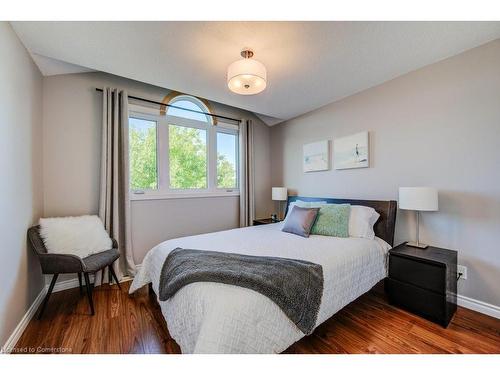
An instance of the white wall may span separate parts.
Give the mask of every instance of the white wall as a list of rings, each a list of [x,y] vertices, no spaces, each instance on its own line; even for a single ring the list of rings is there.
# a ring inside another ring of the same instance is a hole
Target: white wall
[[[239,226],[239,197],[219,197],[139,201],[132,201],[132,224],[134,256],[137,265],[141,263],[148,250],[166,239],[235,228]]]
[[[432,186],[439,189],[439,212],[424,214],[421,230],[421,241],[431,244],[458,250],[460,263],[468,267],[468,280],[459,282],[459,293],[500,307],[500,48],[500,39],[490,43],[421,69],[273,127],[271,132],[273,185],[283,184],[300,195],[327,197],[381,199],[397,199],[398,186]],[[367,169],[345,170],[334,170],[306,174],[302,172],[302,145],[309,142],[349,135],[364,130],[370,130],[371,167]],[[414,238],[415,223],[412,216],[404,211],[398,211],[396,243]]]
[[[94,91],[96,87],[110,86],[126,89],[132,94],[157,100],[161,100],[169,91],[161,88],[103,73],[85,73],[67,75],[44,77],[43,91],[44,95],[44,135],[43,139],[44,145],[43,163],[44,167],[44,216],[77,215],[98,212],[100,164],[102,98],[101,94]],[[184,235],[195,234],[237,227],[239,223],[239,208],[236,197],[177,199],[132,202],[132,240],[135,262],[139,264],[148,250],[153,246],[164,240]],[[253,119],[255,124],[256,212],[257,216],[266,217],[270,215],[272,206],[270,187],[270,129],[254,116],[245,111],[212,102],[215,112],[232,117]]]
[[[3,346],[44,285],[38,262],[27,247],[26,234],[27,228],[37,221],[42,211],[42,104],[42,76],[25,49],[7,22],[0,22],[0,169],[1,173],[0,196],[0,237],[1,241],[0,254],[0,347]]]

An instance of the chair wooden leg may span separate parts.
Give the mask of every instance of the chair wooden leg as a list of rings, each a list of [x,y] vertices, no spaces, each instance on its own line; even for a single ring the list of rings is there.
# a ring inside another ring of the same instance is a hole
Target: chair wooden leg
[[[108,270],[117,284],[120,290],[121,290],[121,287],[116,275],[113,269],[112,265],[110,265],[109,267],[108,265]]]
[[[47,293],[45,297],[40,311],[38,316],[38,320],[41,319],[42,316],[47,304],[54,287],[55,284],[58,277],[58,274],[54,274],[52,279]]]
[[[80,294],[84,293],[83,292],[82,283],[82,274],[80,273],[78,273],[79,287]]]
[[[113,281],[112,276],[112,275],[110,271],[109,270],[108,268],[108,282],[110,287],[112,283],[112,279]],[[109,266],[108,267],[109,269]]]
[[[91,315],[95,315],[93,302],[92,295],[92,287],[90,283],[89,276],[90,275],[86,272],[85,271],[84,275],[86,286],[87,292],[87,296],[88,298],[91,311]]]

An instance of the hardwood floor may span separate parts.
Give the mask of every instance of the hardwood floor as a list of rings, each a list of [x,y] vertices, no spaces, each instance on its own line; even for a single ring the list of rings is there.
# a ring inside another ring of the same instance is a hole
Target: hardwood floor
[[[330,319],[317,328],[313,334],[295,343],[284,353],[500,353],[500,320],[460,307],[447,329],[387,304],[382,287],[378,286],[347,306]],[[79,294],[78,288],[54,293],[41,320],[32,320],[18,342],[14,353],[52,352],[75,353],[180,353],[180,348],[170,336],[159,307],[145,288],[133,296],[127,294],[129,283],[122,283],[122,292],[115,286],[96,287],[94,291],[95,316],[90,316],[87,300]]]

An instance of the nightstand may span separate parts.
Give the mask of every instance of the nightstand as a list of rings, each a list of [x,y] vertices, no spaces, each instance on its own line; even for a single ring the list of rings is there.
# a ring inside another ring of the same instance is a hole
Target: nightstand
[[[276,223],[281,221],[274,221],[273,219],[269,218],[264,218],[262,219],[254,219],[253,221],[253,225],[255,226],[260,225],[271,224]]]
[[[389,251],[389,276],[385,281],[385,288],[388,294],[390,303],[404,308],[418,315],[447,327],[456,310],[457,276],[457,251],[443,249],[430,246],[426,250],[408,246],[404,243],[394,248]]]

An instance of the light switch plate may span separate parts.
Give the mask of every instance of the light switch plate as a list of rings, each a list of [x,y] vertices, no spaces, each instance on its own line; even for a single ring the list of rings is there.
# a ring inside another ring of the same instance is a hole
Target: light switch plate
[[[457,265],[457,273],[462,273],[461,278],[462,279],[466,280],[467,278],[467,267],[462,265]]]

